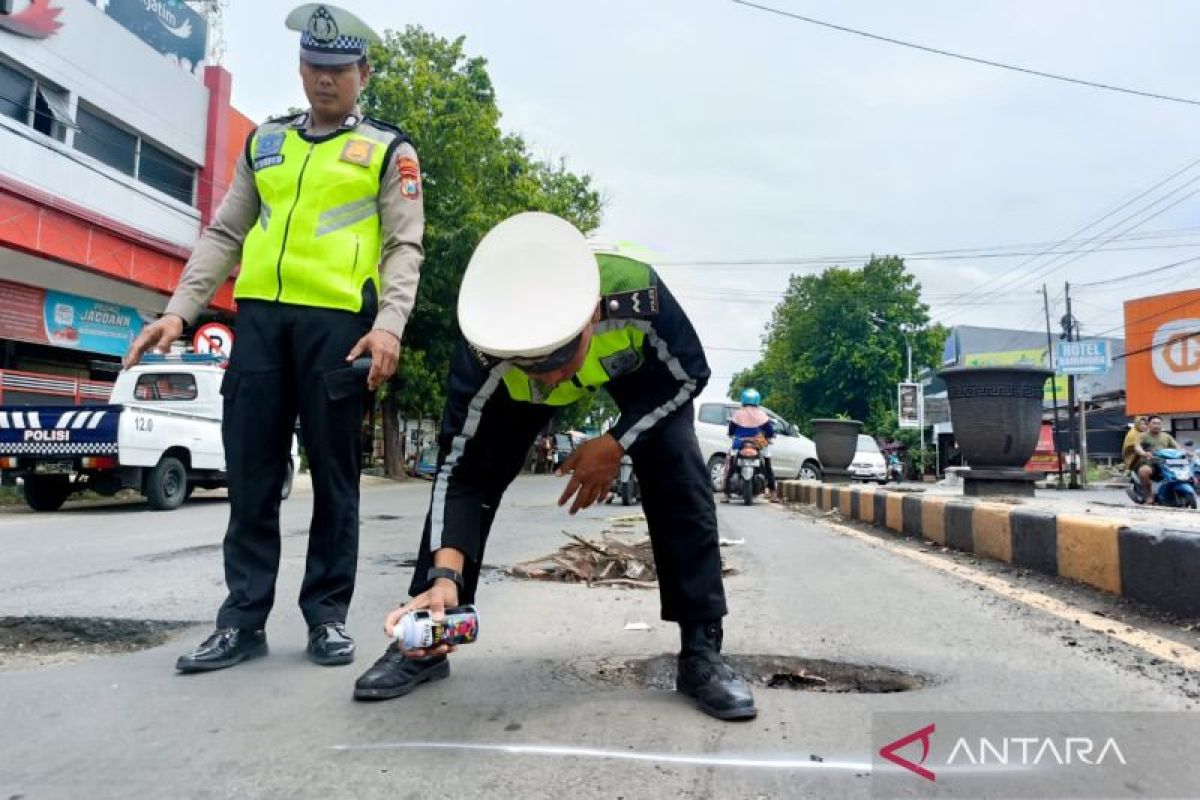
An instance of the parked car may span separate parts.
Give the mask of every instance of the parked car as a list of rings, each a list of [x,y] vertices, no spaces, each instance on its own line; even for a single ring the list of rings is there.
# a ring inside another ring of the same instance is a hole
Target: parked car
[[[226,370],[218,359],[205,356],[175,356],[147,355],[141,364],[120,374],[107,405],[77,406],[0,406],[0,465],[5,483],[21,479],[27,504],[36,511],[55,511],[74,493],[89,489],[108,497],[127,487],[142,492],[156,511],[176,509],[196,488],[217,488],[226,486],[225,459],[221,434],[223,404],[219,389]],[[298,444],[294,435],[282,496],[287,498],[298,462]]]
[[[867,482],[875,481],[882,485],[888,483],[888,467],[887,462],[874,438],[866,434],[859,434],[858,439],[857,450],[850,468],[852,480]]]
[[[821,476],[821,467],[817,457],[814,442],[800,434],[798,429],[770,410],[763,407],[776,428],[776,437],[770,449],[773,470],[777,479],[802,479],[819,480]],[[728,423],[734,411],[740,407],[736,402],[702,402],[696,406],[696,431],[702,452],[707,462],[715,492],[723,489],[726,460],[731,443],[728,433]]]

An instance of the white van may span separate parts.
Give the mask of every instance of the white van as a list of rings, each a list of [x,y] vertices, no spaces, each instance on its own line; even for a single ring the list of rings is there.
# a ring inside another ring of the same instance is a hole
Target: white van
[[[874,481],[882,485],[888,483],[888,472],[886,460],[874,438],[866,434],[858,435],[857,450],[850,468],[851,478],[856,481],[870,482]]]
[[[821,469],[813,442],[799,433],[798,429],[768,409],[763,407],[775,426],[776,436],[770,450],[773,470],[777,479],[799,479],[820,480]],[[696,431],[702,452],[707,462],[715,492],[723,489],[726,460],[731,443],[728,433],[728,422],[740,404],[729,401],[700,402],[696,406]]]

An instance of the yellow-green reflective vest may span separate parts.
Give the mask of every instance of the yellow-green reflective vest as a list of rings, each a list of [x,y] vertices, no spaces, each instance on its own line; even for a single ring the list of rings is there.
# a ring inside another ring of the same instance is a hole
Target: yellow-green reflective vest
[[[289,118],[266,123],[253,135],[248,152],[261,201],[260,217],[244,241],[241,271],[235,286],[235,297],[352,311],[361,311],[364,284],[370,280],[378,291],[382,239],[377,199],[390,146],[400,134],[371,124],[366,120],[339,135],[308,142]]]
[[[638,324],[636,317],[654,313],[653,274],[647,265],[626,257],[599,253],[597,258],[601,279],[601,305],[606,314],[611,311],[619,312],[619,317],[606,319],[596,325],[585,361],[574,377],[553,387],[544,386],[531,378],[522,370],[514,366],[506,372],[503,379],[511,398],[518,401],[557,406],[570,405],[595,393],[612,379],[633,372],[644,363],[643,347],[646,336],[644,327]]]

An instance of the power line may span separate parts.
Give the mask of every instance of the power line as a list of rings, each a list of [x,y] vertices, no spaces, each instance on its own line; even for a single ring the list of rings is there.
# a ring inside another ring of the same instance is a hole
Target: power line
[[[1111,210],[1099,218],[1072,232],[1062,241],[1067,241],[1095,227],[1199,165],[1200,157],[1190,161]],[[963,298],[972,297],[981,298],[996,294],[1001,290],[1009,288],[1022,278],[1019,271],[1042,258],[1039,254],[987,281],[978,287],[963,294]],[[1112,225],[1099,234],[1089,237],[1086,242],[1093,242],[1100,236],[1112,229]],[[1141,213],[1160,202],[1164,198],[1160,198],[1133,214]],[[1138,224],[1144,224],[1149,218]],[[1127,217],[1116,225],[1130,218]],[[1038,272],[1036,267],[1032,274]],[[989,286],[993,287],[984,291]]]
[[[736,4],[834,30],[874,40],[973,63],[1083,86],[1171,102],[1200,106],[1200,100],[1191,99],[1142,90],[1129,88],[1062,75],[958,53],[876,34],[816,19],[780,9],[743,0],[731,0]]]
[[[1196,337],[1200,337],[1200,329],[1173,335],[1168,339],[1162,342],[1112,356],[1112,360],[1118,360],[1145,353],[1158,349],[1167,347],[1172,345],[1183,339],[1188,339]]]
[[[1109,279],[1095,281],[1073,285],[1072,288],[1081,289],[1123,282],[1166,271],[1200,261],[1200,255],[1169,264]]]

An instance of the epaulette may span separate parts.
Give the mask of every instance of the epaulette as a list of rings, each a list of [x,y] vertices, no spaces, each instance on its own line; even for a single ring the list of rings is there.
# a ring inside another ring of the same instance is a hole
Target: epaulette
[[[602,297],[602,317],[606,319],[617,319],[648,318],[656,316],[659,312],[659,298],[656,284],[649,287],[631,291],[607,294]]]
[[[307,112],[302,111],[300,112],[289,113],[268,118],[265,123],[291,123],[298,119],[307,115]]]
[[[368,115],[363,119],[378,127],[393,132],[402,140],[411,144],[412,140],[404,130],[397,126]]]

